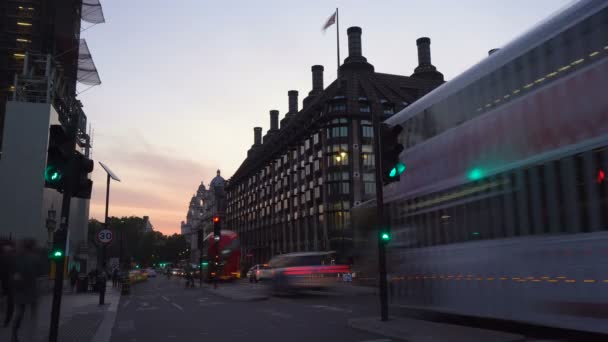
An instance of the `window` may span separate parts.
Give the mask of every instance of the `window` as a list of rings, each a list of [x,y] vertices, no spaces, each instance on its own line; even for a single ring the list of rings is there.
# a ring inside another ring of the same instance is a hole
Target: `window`
[[[320,141],[320,135],[318,132],[313,135],[313,141],[315,145],[319,143]]]
[[[362,126],[362,136],[366,138],[373,138],[373,128],[374,127],[365,125],[366,126]]]
[[[361,103],[360,106],[360,112],[365,113],[369,113],[371,112],[371,108],[370,108],[369,104],[365,103]]]
[[[333,103],[329,105],[328,111],[331,112],[342,112],[346,111],[346,104],[342,102],[336,102],[338,103]]]
[[[327,131],[327,137],[330,138],[347,137],[348,135],[348,127],[346,126],[333,126],[335,127],[328,128]]]
[[[375,173],[364,173],[362,178],[364,183],[364,194],[368,195],[369,194],[375,194],[376,190],[375,177]]]
[[[394,106],[389,104],[384,104],[384,106],[383,110],[384,114],[390,115],[394,114]]]

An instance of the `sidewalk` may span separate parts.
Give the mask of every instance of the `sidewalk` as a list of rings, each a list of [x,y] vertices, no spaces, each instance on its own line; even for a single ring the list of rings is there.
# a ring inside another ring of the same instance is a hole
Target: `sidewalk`
[[[451,342],[468,342],[472,341],[503,342],[525,341],[525,337],[521,335],[456,325],[432,322],[428,321],[399,317],[393,318],[386,322],[380,321],[378,317],[368,317],[364,318],[358,318],[349,320],[348,324],[352,328],[400,340],[412,342],[430,342],[434,341]]]
[[[99,307],[99,293],[78,293],[74,294],[65,290],[62,299],[59,325],[58,340],[62,342],[105,342],[109,341],[112,326],[113,326],[120,297],[120,291],[112,288],[109,281],[105,297],[105,305]],[[39,342],[48,341],[52,300],[52,294],[45,294],[40,299],[36,319],[32,319],[29,309],[26,313],[19,334],[21,341],[32,341]],[[10,341],[10,327],[6,328],[0,328],[0,341]]]

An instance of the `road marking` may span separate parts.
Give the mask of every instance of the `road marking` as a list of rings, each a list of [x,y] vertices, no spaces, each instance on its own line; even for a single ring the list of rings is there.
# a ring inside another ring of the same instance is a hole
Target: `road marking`
[[[127,300],[123,305],[123,310],[125,308],[130,304],[131,300]]]
[[[175,303],[171,303],[172,305],[182,311],[184,311],[183,307],[182,307],[179,305]]]
[[[143,302],[142,301],[141,306],[145,307],[149,306],[149,303],[147,302]]]
[[[337,307],[322,305],[311,305],[311,307],[315,308],[328,310],[333,311],[343,312],[352,313],[352,310],[346,309],[341,308]]]
[[[164,296],[161,296],[161,299],[162,297],[165,301],[169,302],[170,301],[168,297]]]
[[[284,313],[279,312],[274,310],[260,310],[263,312],[276,317],[287,318],[291,318],[292,316],[292,315]]]

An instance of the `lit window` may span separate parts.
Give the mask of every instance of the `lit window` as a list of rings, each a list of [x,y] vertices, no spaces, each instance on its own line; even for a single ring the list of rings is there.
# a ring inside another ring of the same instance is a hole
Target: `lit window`
[[[17,22],[17,25],[20,26],[32,26],[32,24],[31,23],[23,22]]]

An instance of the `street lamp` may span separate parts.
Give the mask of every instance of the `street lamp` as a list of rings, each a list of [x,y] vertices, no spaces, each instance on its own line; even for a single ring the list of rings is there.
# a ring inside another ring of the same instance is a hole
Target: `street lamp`
[[[106,172],[107,174],[107,180],[106,197],[105,218],[104,225],[105,223],[105,227],[107,230],[109,224],[108,219],[109,202],[110,180],[111,179],[115,180],[120,182],[120,179],[110,170],[108,166],[107,166],[101,162],[99,162],[99,163]],[[105,244],[102,248],[102,267],[105,267],[105,246],[106,248]],[[122,253],[122,249],[121,247],[121,251]],[[122,245],[122,240],[121,243]]]

